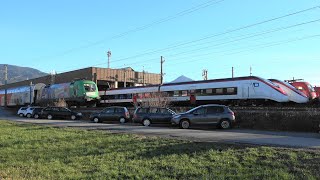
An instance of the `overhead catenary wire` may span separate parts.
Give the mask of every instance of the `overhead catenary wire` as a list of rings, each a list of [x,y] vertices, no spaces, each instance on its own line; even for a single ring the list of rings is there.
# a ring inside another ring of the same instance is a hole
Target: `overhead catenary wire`
[[[241,35],[242,38],[237,38],[233,40],[225,42],[212,45],[195,49],[190,50],[181,52],[175,54],[169,55],[171,54],[165,56],[169,57],[174,57],[185,54],[192,54],[192,52],[199,52],[199,50],[210,49],[208,48],[216,47],[232,43],[238,42],[256,37],[261,36],[272,33],[284,30],[286,30],[300,26],[301,26],[317,22],[320,22],[320,19],[315,19],[317,20],[313,20],[295,24],[283,27],[277,28],[274,29],[261,32],[250,35],[250,34],[246,36]],[[158,58],[154,58],[152,59],[151,59],[140,61],[134,63],[128,64],[126,65],[135,65],[152,61],[154,61],[158,60]],[[116,66],[116,68],[119,68],[123,66],[121,66]]]
[[[313,38],[319,38],[320,36],[320,34],[315,34],[317,35],[302,36],[304,37],[295,38],[282,41],[276,42],[267,43],[253,46],[251,46],[255,48],[252,48],[241,51],[229,53],[227,51],[223,52],[228,54],[220,54],[222,55],[215,57],[217,58],[221,57],[226,56],[237,54],[244,52],[256,50],[276,46],[293,42],[300,41]],[[180,62],[181,63],[171,63],[168,61],[167,65],[178,65],[182,63],[186,63],[202,61],[209,61],[205,59],[199,59],[199,57],[204,56],[210,55],[216,53],[207,53],[205,54],[192,56],[197,58],[197,60],[193,60],[192,57],[188,59],[192,59],[192,60]],[[187,58],[182,58],[180,59],[184,60]],[[230,51],[235,51],[233,50],[232,50]],[[177,59],[176,59],[174,60],[179,60]]]
[[[203,37],[199,39],[189,41],[177,44],[178,45],[175,45],[160,49],[152,51],[145,53],[143,53],[128,57],[117,59],[119,60],[115,60],[112,62],[117,62],[135,58],[160,52],[166,51],[166,50],[182,46],[193,43],[198,42],[212,38],[217,37],[235,32],[250,28],[257,26],[274,21],[288,17],[303,13],[305,12],[314,10],[320,8],[320,6],[315,6],[310,8],[298,11],[284,15],[269,19],[265,20],[255,23],[247,25],[233,29],[229,30],[219,33],[213,34]]]
[[[254,23],[236,28],[219,33],[213,34],[203,37],[199,39],[189,41],[181,43],[164,48],[144,53],[139,54],[132,56],[113,60],[113,63],[116,62],[124,61],[129,59],[133,59],[135,58],[153,54],[166,51],[171,49],[175,49],[175,48],[194,43],[203,41],[211,38],[218,37],[223,35],[232,33],[257,26],[274,21],[288,17],[303,13],[314,10],[320,8],[319,4],[318,6],[315,6],[305,9],[291,13],[276,17],[260,21],[261,22]],[[92,65],[93,66],[97,66],[107,64],[105,63],[101,63]],[[303,22],[302,24],[293,25],[293,26],[297,26],[305,24]],[[306,22],[306,24],[308,23],[312,23],[310,22]],[[274,30],[275,32],[280,30]],[[288,27],[286,28],[291,28],[289,27]]]
[[[63,56],[80,50],[99,45],[109,40],[112,40],[120,38],[132,33],[144,30],[156,25],[164,23],[169,21],[192,13],[204,8],[217,4],[227,0],[210,0],[203,3],[199,4],[195,6],[179,12],[173,15],[168,16],[152,22],[148,24],[141,26],[135,28],[121,33],[115,35],[110,37],[104,38],[100,40],[81,46],[69,49],[60,53],[53,55],[50,56],[37,58],[33,59],[34,62],[34,60],[46,58],[47,59],[51,59]]]

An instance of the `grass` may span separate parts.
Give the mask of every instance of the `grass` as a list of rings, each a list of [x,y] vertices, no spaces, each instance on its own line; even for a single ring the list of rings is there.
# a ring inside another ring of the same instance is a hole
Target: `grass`
[[[320,152],[315,150],[301,150],[270,147],[235,145],[231,145],[216,143],[204,143],[135,135],[119,134],[114,134],[103,131],[92,131],[68,128],[55,128],[44,126],[37,126],[29,124],[18,124],[6,121],[0,121],[0,179],[291,179],[316,179],[320,177]]]

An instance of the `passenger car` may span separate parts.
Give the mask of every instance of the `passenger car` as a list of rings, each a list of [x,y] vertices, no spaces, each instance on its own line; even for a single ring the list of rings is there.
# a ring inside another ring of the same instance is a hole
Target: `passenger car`
[[[22,107],[18,110],[17,115],[19,115],[21,117],[27,116],[26,115],[28,107]]]
[[[90,116],[90,120],[94,121],[96,123],[106,121],[119,121],[120,123],[124,123],[128,121],[130,119],[130,115],[129,112],[126,107],[115,106],[113,107],[108,107],[104,109],[100,112],[91,114]]]
[[[41,112],[41,117],[49,119],[58,118],[72,118],[70,119],[74,120],[78,118],[78,119],[82,117],[82,113],[78,113],[70,110],[70,109],[62,107],[45,107]]]
[[[168,108],[151,107],[145,108],[140,107],[136,109],[133,116],[133,122],[141,123],[145,126],[149,126],[154,123],[171,123],[172,116],[176,114],[175,112]]]
[[[41,112],[44,108],[42,107],[38,107],[34,108],[32,112],[31,117],[34,117],[36,119],[40,118]]]
[[[205,105],[199,106],[188,111],[174,116],[171,120],[172,123],[181,126],[179,127],[185,129],[189,128],[191,124],[216,125],[222,129],[226,129],[231,128],[232,124],[236,121],[235,120],[234,112],[229,109],[229,107],[222,105],[211,104],[209,105]]]
[[[29,107],[26,109],[25,116],[29,118],[33,117],[33,112],[36,108],[40,108],[38,107]]]

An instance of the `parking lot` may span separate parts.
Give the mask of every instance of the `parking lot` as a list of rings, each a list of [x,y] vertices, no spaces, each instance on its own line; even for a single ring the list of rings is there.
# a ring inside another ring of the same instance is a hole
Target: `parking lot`
[[[145,127],[139,124],[128,123],[124,124],[112,123],[104,122],[106,123],[93,123],[89,121],[77,120],[57,120],[59,119],[52,120],[42,119],[22,118],[12,114],[0,108],[0,119],[4,120],[8,120],[20,123],[31,123],[39,125],[47,125],[55,127],[66,127],[81,128],[91,130],[105,130],[114,133],[127,133],[144,135],[149,136],[157,136],[169,138],[176,138],[180,139],[204,142],[214,142],[235,143],[259,145],[264,145],[288,147],[296,147],[305,148],[320,149],[320,134],[314,133],[304,133],[282,132],[262,131],[243,129],[233,129],[225,130],[217,129],[214,127],[208,127],[198,126],[191,129],[181,129],[168,125],[157,125],[149,127]]]

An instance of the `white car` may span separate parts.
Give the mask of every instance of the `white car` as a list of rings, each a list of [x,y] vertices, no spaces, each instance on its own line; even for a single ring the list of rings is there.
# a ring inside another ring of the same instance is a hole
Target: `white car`
[[[18,110],[17,115],[20,115],[18,116],[22,117],[26,116],[28,107],[22,107]]]
[[[39,108],[37,107],[28,107],[26,110],[25,116],[29,118],[31,118],[34,110],[35,108]]]

